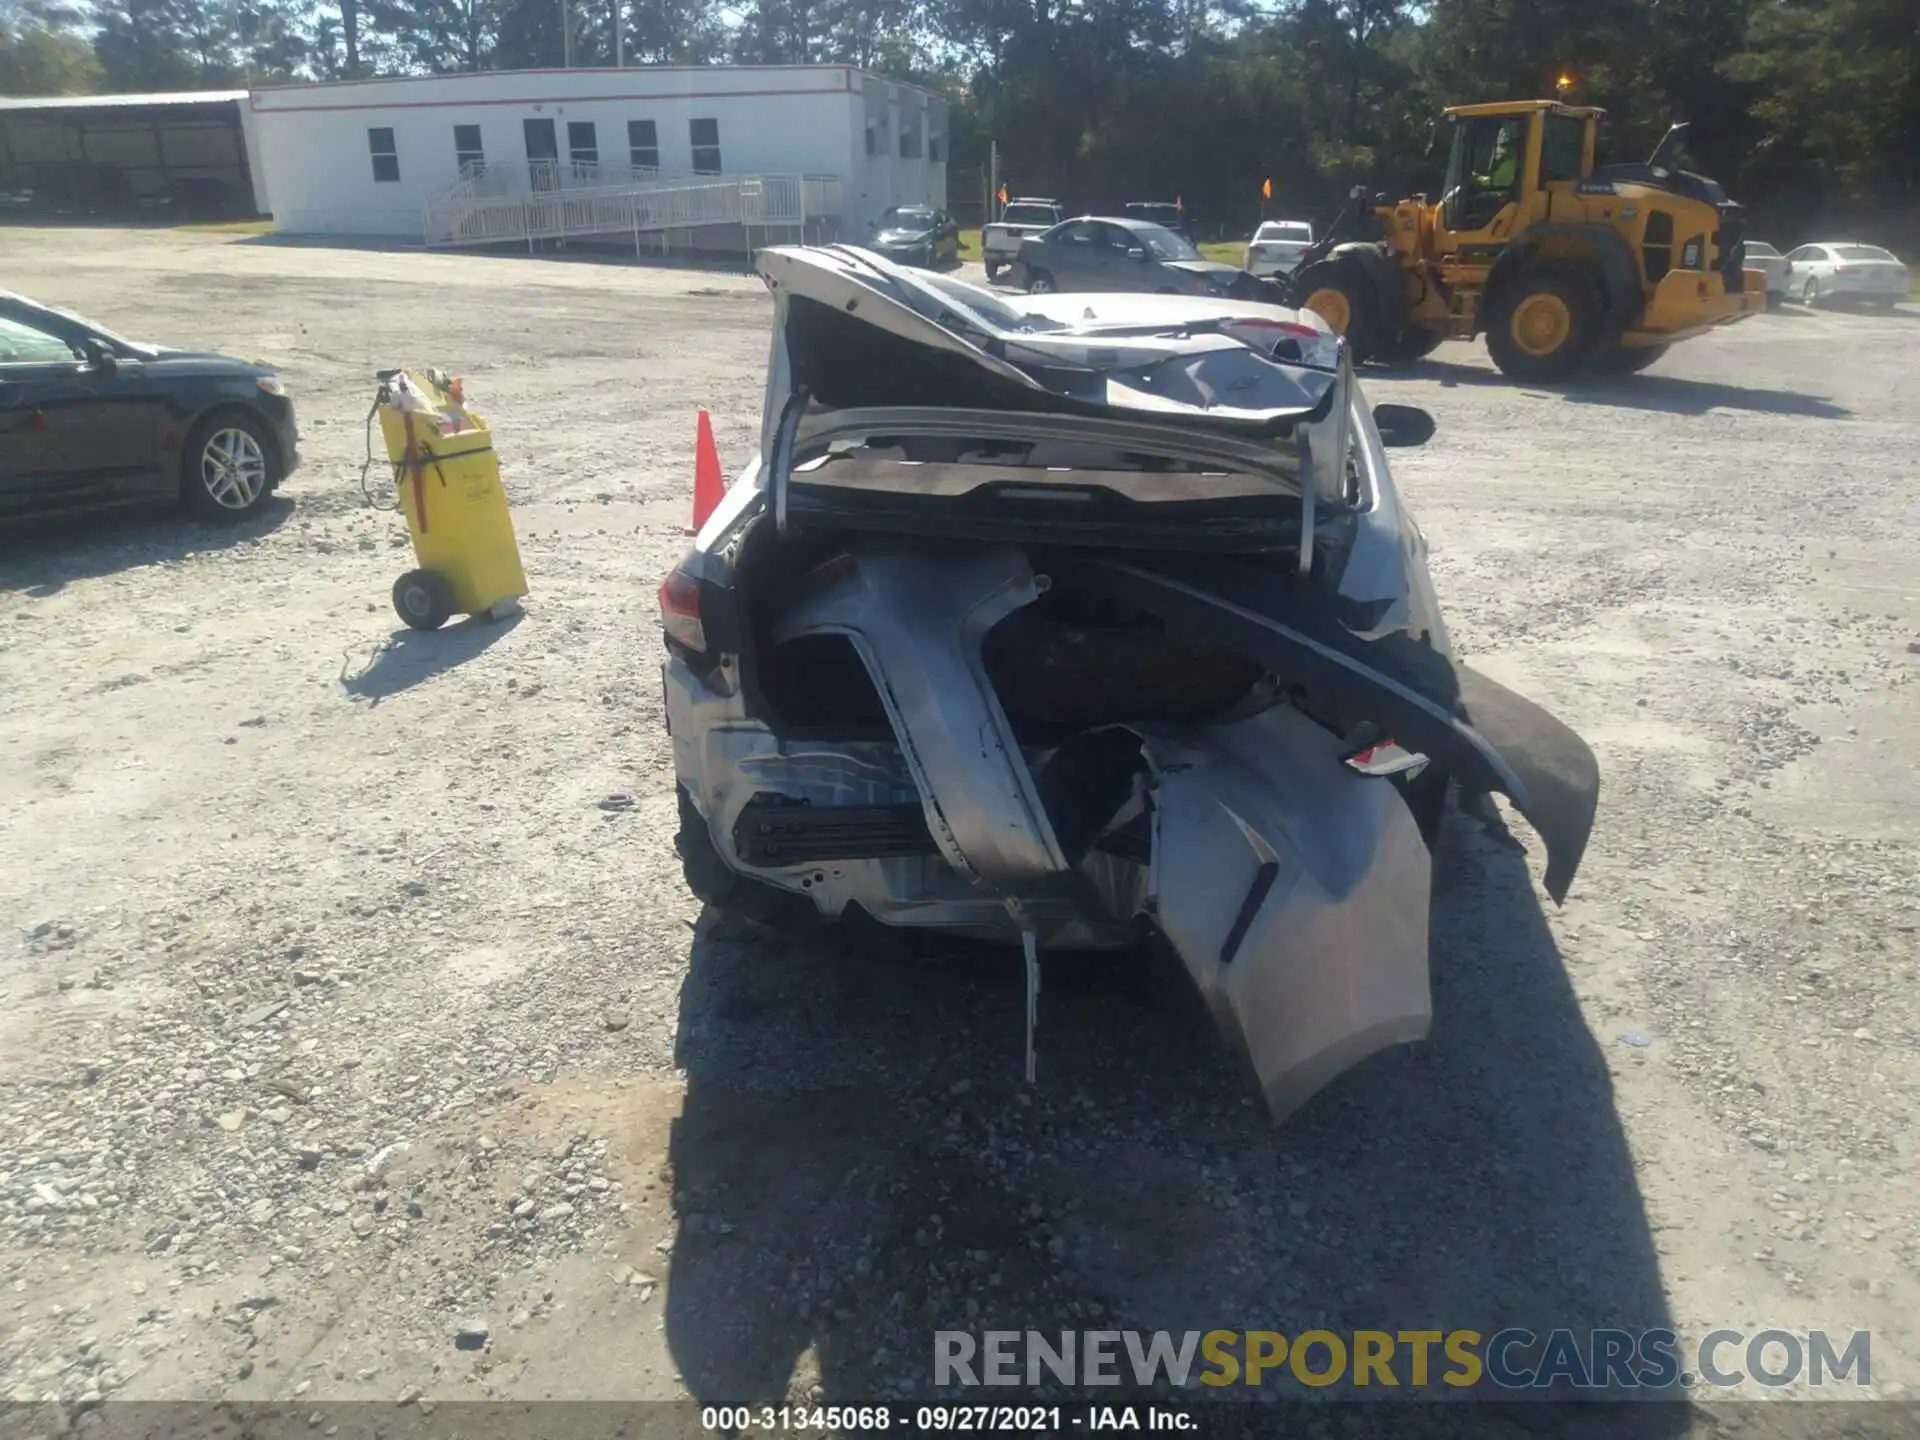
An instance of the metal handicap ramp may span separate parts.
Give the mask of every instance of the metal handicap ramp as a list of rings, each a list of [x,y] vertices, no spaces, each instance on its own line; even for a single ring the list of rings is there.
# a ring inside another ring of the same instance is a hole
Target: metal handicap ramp
[[[470,165],[428,200],[423,215],[423,236],[428,247],[485,246],[599,237],[630,237],[637,253],[668,253],[673,246],[754,250],[758,244],[836,239],[840,216],[840,180],[834,176],[693,174],[572,162],[537,161],[524,164]]]

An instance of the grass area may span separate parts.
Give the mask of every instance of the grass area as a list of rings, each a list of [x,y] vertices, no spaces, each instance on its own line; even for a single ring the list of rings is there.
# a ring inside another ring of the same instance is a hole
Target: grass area
[[[1218,242],[1202,244],[1198,247],[1205,259],[1244,268],[1247,248],[1246,242]]]
[[[273,233],[275,228],[272,220],[244,220],[227,222],[190,223],[172,227],[180,231],[194,233],[234,235],[264,235]]]
[[[959,257],[962,262],[979,263],[983,261],[983,253],[981,243],[981,230],[977,228],[967,228],[959,231],[959,242],[960,246]]]

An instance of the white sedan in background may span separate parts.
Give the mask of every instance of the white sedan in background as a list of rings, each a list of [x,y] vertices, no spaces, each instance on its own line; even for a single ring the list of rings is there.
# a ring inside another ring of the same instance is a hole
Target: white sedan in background
[[[1847,241],[1804,245],[1786,257],[1793,267],[1792,293],[1808,307],[1835,300],[1859,301],[1887,310],[1908,294],[1911,283],[1910,271],[1894,254],[1880,247]]]
[[[1744,248],[1744,268],[1762,270],[1765,275],[1765,291],[1769,308],[1776,306],[1787,298],[1792,289],[1793,264],[1774,247],[1766,242],[1746,241]]]
[[[1290,274],[1313,242],[1312,226],[1304,221],[1275,220],[1262,223],[1249,242],[1245,267],[1250,274],[1263,278]]]

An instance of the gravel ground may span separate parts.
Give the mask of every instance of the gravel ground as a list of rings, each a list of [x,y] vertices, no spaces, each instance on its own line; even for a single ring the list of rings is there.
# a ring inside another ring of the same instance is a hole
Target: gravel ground
[[[1274,1132],[1180,977],[1147,962],[1051,961],[1042,1002],[1041,1084],[1022,1092],[1017,956],[864,937],[779,947],[702,916],[679,882],[653,589],[682,546],[696,405],[710,406],[730,470],[753,448],[770,307],[751,278],[546,261],[353,252],[168,233],[8,231],[8,284],[140,335],[273,359],[300,403],[306,461],[269,517],[231,533],[143,517],[32,529],[0,543],[0,1395],[46,1398],[865,1400],[927,1392],[934,1328],[1380,1328],[1620,1325],[1873,1332],[1875,1394],[1919,1383],[1920,1203],[1915,1177],[1916,675],[1920,675],[1918,314],[1776,314],[1678,348],[1643,377],[1555,394],[1505,383],[1466,345],[1370,392],[1432,409],[1438,437],[1395,463],[1429,538],[1457,649],[1579,728],[1603,763],[1601,820],[1568,907],[1543,900],[1533,837],[1450,818],[1434,926],[1434,1039],[1367,1064]],[[363,505],[357,484],[374,369],[407,362],[455,370],[494,423],[534,593],[518,622],[415,636],[395,626],[386,591],[409,557],[399,520]]]

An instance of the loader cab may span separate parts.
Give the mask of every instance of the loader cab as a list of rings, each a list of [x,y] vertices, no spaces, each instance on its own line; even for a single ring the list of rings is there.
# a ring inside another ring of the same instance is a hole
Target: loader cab
[[[1576,186],[1592,170],[1597,110],[1546,102],[1458,107],[1445,112],[1451,137],[1435,237],[1439,250],[1455,250],[1502,245],[1526,225],[1549,219],[1555,196],[1572,197]]]

